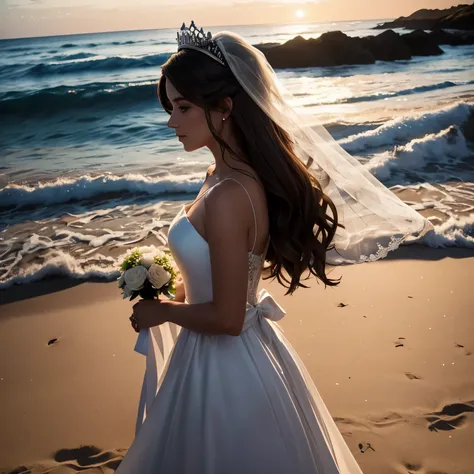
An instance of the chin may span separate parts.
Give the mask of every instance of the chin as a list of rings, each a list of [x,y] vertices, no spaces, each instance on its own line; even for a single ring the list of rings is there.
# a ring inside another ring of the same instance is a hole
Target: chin
[[[203,146],[197,146],[186,143],[183,143],[183,147],[186,152],[192,152],[200,149]]]

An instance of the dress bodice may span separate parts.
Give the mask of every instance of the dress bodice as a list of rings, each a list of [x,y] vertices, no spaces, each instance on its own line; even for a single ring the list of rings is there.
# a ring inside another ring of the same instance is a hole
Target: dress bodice
[[[213,301],[212,276],[209,247],[207,242],[197,231],[187,217],[184,205],[181,210],[172,221],[168,233],[168,245],[182,276],[187,302],[193,304]],[[269,242],[268,241],[264,251],[260,256],[248,251],[248,259],[249,263],[247,301],[251,305],[256,304],[257,298],[256,294]]]

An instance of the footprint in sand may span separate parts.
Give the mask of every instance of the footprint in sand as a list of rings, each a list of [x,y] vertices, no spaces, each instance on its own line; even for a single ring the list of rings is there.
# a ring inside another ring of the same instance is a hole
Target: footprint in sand
[[[405,463],[404,466],[409,472],[410,474],[414,473],[412,474],[416,473],[421,470],[422,466],[418,464]]]
[[[368,418],[373,425],[377,428],[382,428],[389,427],[394,425],[409,422],[403,416],[395,412],[391,412],[386,414],[377,416],[371,416]]]
[[[124,456],[117,451],[103,451],[94,446],[81,446],[80,448],[70,449],[62,449],[56,452],[54,456],[54,461],[65,464],[77,471],[84,470],[94,466],[106,467],[112,469],[117,469],[123,457]]]
[[[81,446],[80,448],[70,449],[61,449],[54,454],[54,464],[50,462],[44,465],[34,465],[34,467],[21,466],[8,473],[10,474],[32,474],[33,472],[64,473],[71,473],[83,471],[90,473],[115,471],[120,464],[127,450],[123,449],[104,451],[94,446]]]
[[[405,372],[406,377],[411,380],[421,380],[422,378],[422,377],[415,375],[411,373],[407,372],[406,374]]]
[[[473,353],[472,352],[465,348],[464,345],[456,343],[455,342],[455,347],[464,349],[465,355],[469,356]]]
[[[9,474],[31,474],[32,471],[25,466],[21,466],[8,473]],[[3,470],[2,472],[4,472]]]
[[[404,341],[407,339],[404,337],[399,337],[397,341],[394,342],[395,348],[400,347],[404,347]]]
[[[467,418],[465,413],[474,412],[474,401],[464,403],[458,403],[447,405],[439,412],[434,412],[425,418],[430,423],[428,427],[430,431],[446,431],[453,430],[462,426],[465,424]]]
[[[446,474],[448,473],[437,471],[435,472],[431,471],[427,472],[423,469],[421,465],[417,464],[405,463],[404,466],[407,470],[407,474]]]

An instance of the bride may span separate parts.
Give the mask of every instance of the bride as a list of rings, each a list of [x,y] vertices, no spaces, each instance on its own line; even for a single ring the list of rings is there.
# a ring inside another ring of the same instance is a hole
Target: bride
[[[169,227],[168,244],[183,278],[175,300],[141,301],[134,305],[131,321],[136,332],[150,328],[145,374],[134,441],[115,473],[125,474],[358,474],[360,469],[300,359],[275,323],[286,313],[265,289],[256,294],[260,277],[275,278],[292,294],[301,286],[305,271],[328,286],[339,284],[326,274],[326,264],[355,263],[381,258],[407,238],[427,231],[427,221],[397,198],[340,147],[321,126],[316,126],[292,107],[292,96],[284,90],[263,54],[234,33],[206,34],[192,23],[178,32],[178,50],[163,67],[158,87],[159,100],[170,116],[168,124],[188,152],[207,146],[215,157],[198,196],[192,204],[182,208]]]

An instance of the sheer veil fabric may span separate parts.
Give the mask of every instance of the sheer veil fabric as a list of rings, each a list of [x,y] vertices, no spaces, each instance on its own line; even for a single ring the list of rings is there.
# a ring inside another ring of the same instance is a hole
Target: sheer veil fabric
[[[243,88],[261,109],[291,137],[295,152],[321,184],[325,194],[331,198],[337,210],[340,223],[345,227],[338,229],[334,241],[335,249],[328,252],[327,259],[328,264],[357,263],[377,260],[386,256],[388,252],[397,248],[403,241],[420,237],[433,228],[430,222],[396,196],[380,182],[357,160],[344,150],[322,125],[314,125],[316,119],[310,115],[299,113],[291,104],[295,104],[295,98],[283,86],[262,52],[248,43],[245,39],[235,33],[223,31],[213,36],[233,74]]]

